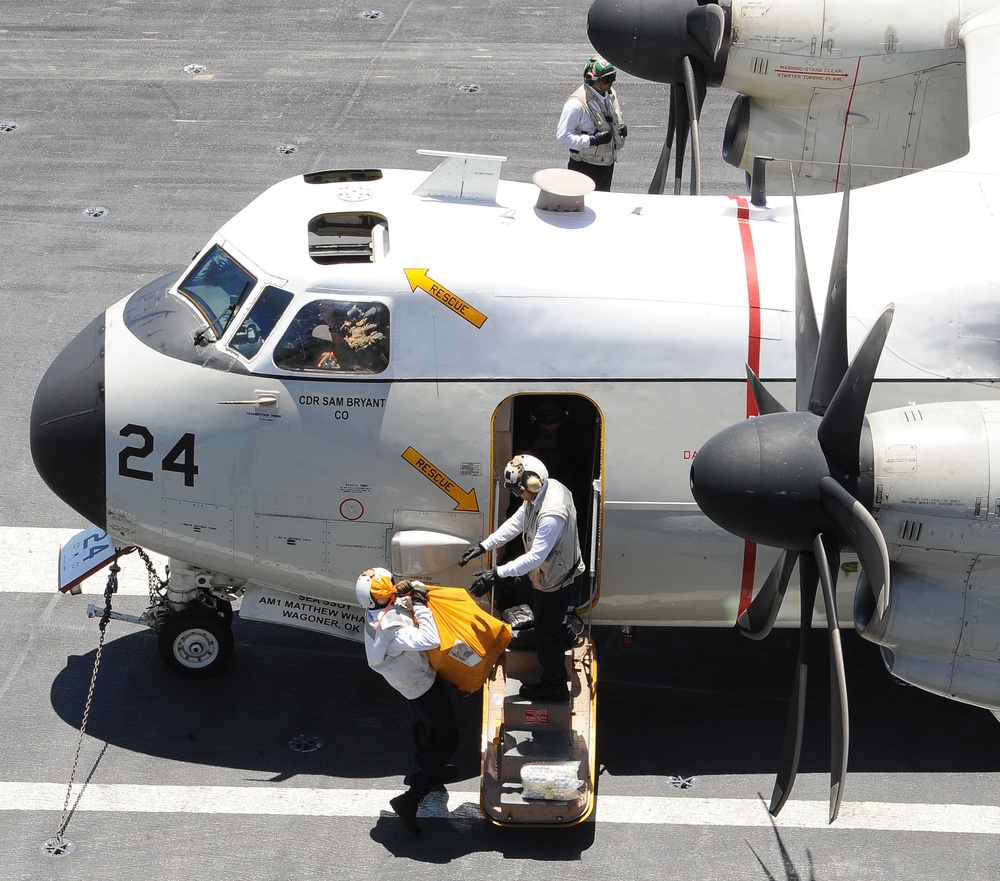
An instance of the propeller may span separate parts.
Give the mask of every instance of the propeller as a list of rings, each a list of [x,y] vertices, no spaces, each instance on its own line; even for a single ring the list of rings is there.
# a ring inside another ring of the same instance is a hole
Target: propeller
[[[708,440],[700,449],[691,469],[691,492],[704,513],[718,525],[744,539],[783,550],[767,578],[736,624],[752,640],[767,637],[777,617],[793,570],[798,562],[801,600],[799,648],[789,718],[769,811],[775,816],[788,799],[797,771],[802,744],[808,667],[806,652],[818,587],[821,588],[828,629],[831,684],[831,738],[830,823],[836,819],[843,792],[849,745],[847,691],[836,605],[836,580],[842,550],[858,554],[869,594],[887,603],[889,584],[888,550],[882,534],[863,499],[871,499],[873,490],[861,472],[861,446],[868,396],[894,313],[891,304],[881,313],[849,364],[847,355],[846,281],[850,180],[847,176],[821,332],[817,328],[803,250],[797,201],[793,196],[796,274],[796,411],[787,411],[770,395],[748,367],[748,379],[761,415],[733,425]]]
[[[621,69],[643,79],[671,84],[666,136],[649,190],[653,194],[663,194],[675,138],[677,143],[674,177],[674,194],[680,194],[683,167],[688,138],[691,142],[691,173],[690,192],[696,196],[700,191],[700,148],[698,124],[707,86],[721,84],[731,39],[731,27],[724,8],[711,0],[594,0],[588,16],[588,35],[594,48]]]

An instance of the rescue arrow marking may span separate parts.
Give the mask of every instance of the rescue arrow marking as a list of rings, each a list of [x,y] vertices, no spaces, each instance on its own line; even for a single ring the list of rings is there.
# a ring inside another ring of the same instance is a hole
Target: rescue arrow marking
[[[415,291],[418,287],[476,327],[480,329],[488,317],[477,310],[451,291],[438,283],[428,276],[426,267],[419,269],[404,269],[411,290]]]
[[[467,492],[460,487],[413,448],[409,447],[402,453],[402,458],[453,499],[456,503],[455,511],[463,511],[478,512],[479,508],[475,490]]]

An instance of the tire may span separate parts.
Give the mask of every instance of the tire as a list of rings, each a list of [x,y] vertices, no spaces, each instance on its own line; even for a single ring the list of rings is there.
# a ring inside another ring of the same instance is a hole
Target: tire
[[[199,610],[190,610],[173,615],[158,632],[158,648],[162,660],[172,671],[189,678],[203,678],[217,674],[225,667],[232,655],[234,641],[230,625],[217,614]]]

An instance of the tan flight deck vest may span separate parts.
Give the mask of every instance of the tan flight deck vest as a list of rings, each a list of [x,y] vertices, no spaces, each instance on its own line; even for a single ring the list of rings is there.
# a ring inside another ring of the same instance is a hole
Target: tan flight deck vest
[[[577,516],[572,494],[564,485],[550,478],[540,504],[531,505],[527,500],[523,530],[524,541],[527,548],[532,546],[539,519],[545,515],[553,515],[565,521],[565,526],[561,540],[541,566],[530,572],[528,576],[534,588],[546,592],[554,591],[571,583],[576,577],[584,572],[586,568],[582,558],[577,527]]]
[[[610,93],[612,97],[613,115],[610,120],[605,116],[604,102],[583,84],[568,97],[578,101],[584,106],[594,123],[597,132],[611,130],[613,136],[611,141],[605,144],[569,151],[574,159],[591,164],[600,165],[612,165],[615,161],[617,151],[623,146],[624,140],[619,133],[623,118],[616,92],[612,89]]]

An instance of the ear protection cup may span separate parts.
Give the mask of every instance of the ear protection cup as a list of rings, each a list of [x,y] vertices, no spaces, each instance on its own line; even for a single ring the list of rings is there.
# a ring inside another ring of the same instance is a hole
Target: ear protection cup
[[[537,475],[532,472],[525,471],[522,478],[523,484],[527,491],[534,493],[538,493],[541,489],[543,484],[542,480]]]

